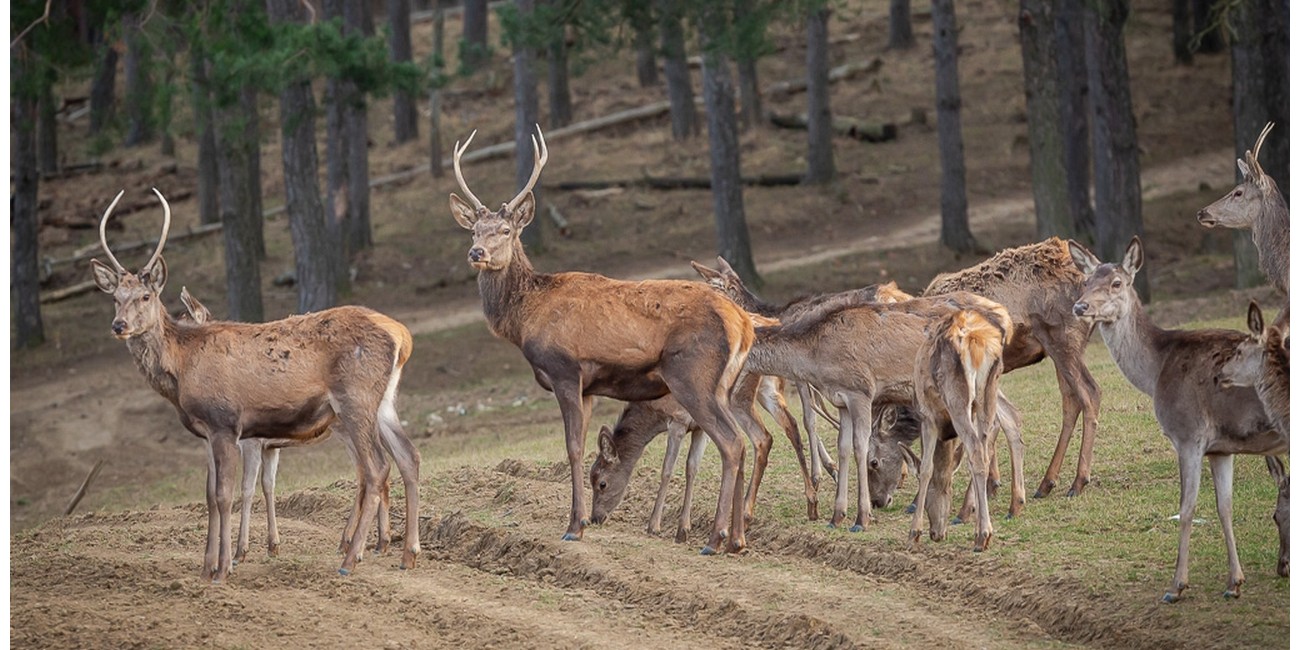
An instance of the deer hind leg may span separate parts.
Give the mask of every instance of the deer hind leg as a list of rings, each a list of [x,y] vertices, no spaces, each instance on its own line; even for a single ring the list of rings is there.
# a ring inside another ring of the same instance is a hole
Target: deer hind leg
[[[250,527],[255,493],[262,462],[263,444],[261,440],[253,439],[245,439],[237,442],[242,460],[241,495],[241,514],[233,563],[237,564],[244,561],[250,544]]]
[[[921,463],[917,473],[918,489],[909,534],[909,543],[914,550],[919,549],[924,514],[926,510],[931,480],[935,469],[935,455],[939,441],[940,430],[938,424],[926,408],[922,408],[920,413],[921,427]]]
[[[267,552],[269,557],[277,557],[280,544],[275,507],[275,487],[280,455],[280,448],[263,448],[260,455],[262,460],[261,477],[261,482],[267,515],[268,524],[267,543]]]
[[[702,430],[695,428],[691,430],[691,442],[688,452],[686,467],[686,480],[682,503],[679,515],[678,527],[675,537],[675,543],[685,543],[691,528],[691,516],[693,492],[699,468],[706,445],[707,439]]]
[[[215,496],[219,523],[218,554],[216,568],[212,575],[212,582],[217,583],[223,581],[229,574],[232,564],[231,521],[237,462],[240,454],[237,442],[237,434],[224,433],[219,435],[209,437],[209,443],[216,471]]]
[[[340,575],[350,575],[363,554],[368,530],[375,520],[379,510],[389,465],[379,442],[373,436],[375,424],[370,416],[352,416],[357,420],[371,420],[364,422],[355,422],[345,428],[350,435],[345,436],[355,447],[355,457],[359,461],[361,479],[359,504],[360,508],[355,525],[355,533],[339,570]],[[341,419],[349,419],[346,411]]]
[[[1012,497],[1007,516],[1008,520],[1021,514],[1026,502],[1025,473],[1024,460],[1025,445],[1023,441],[1021,419],[1018,411],[1000,391],[997,393],[996,416],[997,427],[1003,431],[1007,439],[1012,472]]]
[[[386,394],[378,415],[381,439],[388,452],[393,458],[403,482],[406,506],[405,517],[405,530],[403,534],[403,552],[400,567],[404,569],[414,568],[418,554],[421,550],[419,536],[419,477],[421,458],[418,450],[405,433],[391,398]],[[380,521],[387,524],[388,484],[385,480],[384,500],[384,515]],[[386,530],[380,533],[381,541],[387,541]],[[396,377],[390,386],[396,387]]]
[[[662,515],[667,499],[673,473],[682,442],[686,434],[687,428],[684,423],[673,420],[668,423],[666,448],[661,470],[659,487],[646,529],[649,535],[658,535],[662,529]]]
[[[857,513],[855,524],[848,530],[852,532],[862,532],[873,518],[869,487],[869,460],[870,438],[872,431],[872,402],[870,398],[862,396],[853,396],[848,399],[849,414],[853,421],[852,426],[853,448],[857,470]]]
[[[1068,377],[1063,363],[1054,356],[1053,361],[1062,403],[1062,424],[1051,460],[1036,492],[1033,498],[1047,498],[1056,486],[1075,426],[1083,406],[1076,397],[1075,388]]]
[[[974,550],[980,552],[987,549],[993,533],[989,511],[987,491],[980,488],[987,483],[989,471],[989,442],[987,438],[987,430],[981,431],[978,423],[973,421],[965,414],[959,414],[954,420],[954,426],[958,433],[958,437],[965,452],[970,475],[970,488],[975,500],[975,512],[976,532]]]
[[[819,489],[823,469],[830,474],[833,480],[837,480],[837,467],[817,433],[817,416],[812,404],[813,397],[809,386],[805,383],[796,383],[804,426],[807,432],[809,445],[809,453],[813,456],[810,471],[814,490]]]
[[[585,450],[585,439],[593,402],[593,397],[582,395],[581,385],[577,381],[553,384],[553,389],[561,410],[565,431],[566,450],[571,472],[571,509],[568,527],[562,541],[581,541],[585,528],[590,524],[583,514],[587,511],[585,503],[583,461]]]
[[[1082,403],[1082,436],[1076,478],[1066,497],[1080,496],[1090,480],[1090,469],[1097,430],[1100,400],[1100,388],[1080,359],[1073,374],[1076,388],[1079,392],[1077,399]]]
[[[1240,598],[1240,589],[1245,577],[1238,556],[1232,524],[1233,455],[1210,455],[1209,461],[1216,497],[1216,507],[1220,520],[1226,547],[1229,568],[1227,586],[1223,594],[1225,598]]]
[[[733,391],[731,401],[733,415],[753,446],[755,455],[753,470],[744,500],[744,518],[747,524],[753,520],[758,490],[768,462],[769,453],[774,439],[760,421],[754,407],[754,399],[761,377],[750,374],[741,378]]]
[[[208,447],[208,473],[206,487],[206,500],[208,515],[208,531],[201,577],[206,580],[210,580],[216,575],[220,551],[219,536],[220,522],[219,509],[216,502],[218,473],[212,446],[210,441]],[[211,440],[212,434],[206,436]]]
[[[849,464],[853,438],[853,425],[852,418],[847,408],[840,408],[838,413],[840,420],[839,432],[837,446],[838,465],[840,469],[836,479],[836,492],[829,527],[838,527],[846,516],[847,511],[849,478],[847,469]]]
[[[1203,452],[1199,448],[1176,448],[1179,459],[1180,489],[1179,527],[1180,532],[1177,557],[1172,587],[1162,598],[1163,603],[1174,603],[1181,599],[1182,592],[1188,587],[1190,540],[1192,530],[1194,513],[1199,490]]]
[[[1269,455],[1265,457],[1269,472],[1278,488],[1278,495],[1273,518],[1279,532],[1279,549],[1276,572],[1279,577],[1289,577],[1289,477],[1285,466],[1278,457]]]
[[[805,454],[798,425],[790,411],[778,383],[765,381],[761,386],[759,396],[764,409],[774,418],[782,429],[794,450],[798,461],[804,486],[808,520],[813,521],[819,519],[818,510],[817,487],[810,474],[809,460]],[[812,464],[814,468],[818,461],[814,458]]]

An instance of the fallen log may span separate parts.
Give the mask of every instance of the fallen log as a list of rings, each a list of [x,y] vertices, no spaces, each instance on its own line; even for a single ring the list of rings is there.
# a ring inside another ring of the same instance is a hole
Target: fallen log
[[[834,83],[852,78],[862,74],[869,74],[877,72],[883,65],[883,60],[877,57],[870,60],[844,64],[831,69],[828,73],[828,79],[830,83]],[[792,94],[805,91],[808,83],[806,77],[782,82],[778,82],[767,87],[766,94],[775,95]]]
[[[656,190],[711,189],[711,179],[706,177],[657,177],[646,176],[638,178],[626,179],[567,181],[543,185],[544,189],[550,189],[560,191],[597,190],[613,188],[643,187]],[[743,185],[768,187],[797,185],[803,183],[803,176],[799,174],[775,174],[745,177],[741,179]]]
[[[860,140],[871,142],[883,142],[897,139],[897,126],[892,123],[874,123],[843,116],[832,116],[832,129],[839,135],[851,137]],[[807,113],[786,115],[771,113],[768,120],[777,127],[793,129],[808,129]]]

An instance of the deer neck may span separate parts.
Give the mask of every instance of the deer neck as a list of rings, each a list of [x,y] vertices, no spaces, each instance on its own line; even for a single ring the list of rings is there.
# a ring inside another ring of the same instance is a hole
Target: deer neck
[[[785,377],[802,381],[807,380],[793,366],[791,359],[800,353],[797,343],[781,333],[778,327],[756,327],[756,337],[745,364],[746,370],[755,374]]]
[[[1289,269],[1289,210],[1284,198],[1274,185],[1270,191],[1266,191],[1264,205],[1252,228],[1252,239],[1259,253],[1261,268],[1272,282],[1285,293],[1287,292]]]
[[[178,389],[175,370],[176,366],[176,355],[173,345],[175,338],[176,323],[165,312],[161,318],[161,325],[137,336],[128,339],[126,343],[128,350],[132,355],[138,368],[154,390],[175,404],[178,400]]]
[[[1119,318],[1113,322],[1097,324],[1102,336],[1116,364],[1128,380],[1143,393],[1153,397],[1160,368],[1160,353],[1156,343],[1157,337],[1164,331],[1151,322],[1134,291],[1130,289],[1129,301]]]
[[[482,270],[477,277],[485,316],[491,329],[495,335],[510,341],[518,346],[522,346],[521,323],[522,307],[529,297],[538,290],[538,276],[535,272],[520,243],[516,240],[510,264],[501,270]]]

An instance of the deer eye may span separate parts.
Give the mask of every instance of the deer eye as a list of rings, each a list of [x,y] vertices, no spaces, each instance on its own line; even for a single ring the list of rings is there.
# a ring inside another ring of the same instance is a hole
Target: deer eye
[[[508,227],[504,227],[501,232],[505,235],[509,235],[511,233],[511,229]]]
[[[1122,282],[1119,280],[1115,280],[1112,284],[1112,288],[1117,289],[1118,289],[1122,286]]]
[[[1239,189],[1238,189],[1233,192],[1234,197],[1239,197],[1243,195],[1243,190]]]
[[[601,491],[604,491],[607,487],[607,482],[602,480],[603,481],[600,481],[598,486]]]

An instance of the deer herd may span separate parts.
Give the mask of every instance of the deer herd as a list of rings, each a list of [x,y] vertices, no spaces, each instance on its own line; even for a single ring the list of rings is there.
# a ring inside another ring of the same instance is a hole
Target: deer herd
[[[957,520],[975,522],[974,551],[986,550],[994,534],[989,504],[1000,484],[994,442],[1001,431],[1009,447],[1013,480],[1008,518],[1022,514],[1026,497],[1020,413],[999,388],[1002,374],[1050,358],[1055,367],[1064,416],[1054,453],[1034,496],[1045,497],[1055,488],[1075,426],[1082,417],[1082,440],[1070,496],[1081,495],[1088,484],[1102,395],[1084,362],[1084,350],[1095,327],[1126,379],[1153,399],[1156,420],[1176,451],[1180,475],[1179,542],[1173,584],[1162,600],[1176,602],[1188,585],[1189,543],[1203,460],[1208,457],[1228,558],[1227,596],[1237,597],[1244,579],[1232,529],[1233,457],[1242,453],[1265,455],[1278,488],[1279,576],[1289,571],[1289,479],[1281,459],[1289,447],[1289,308],[1269,324],[1253,300],[1248,309],[1248,330],[1163,330],[1148,318],[1132,284],[1145,259],[1137,236],[1118,263],[1104,263],[1077,242],[1054,239],[1006,250],[971,268],[938,277],[916,298],[891,283],[773,305],[760,300],[721,257],[717,268],[691,263],[705,282],[674,280],[622,281],[587,272],[537,273],[519,240],[536,213],[533,189],[549,156],[539,127],[531,179],[514,198],[492,211],[471,192],[459,164],[474,135],[454,148],[453,165],[461,193],[449,195],[452,217],[473,235],[467,261],[477,271],[484,315],[493,334],[518,346],[540,385],[555,395],[563,422],[573,498],[564,540],[581,540],[590,522],[603,523],[620,502],[647,443],[664,431],[670,433],[660,486],[647,529],[658,534],[680,443],[690,432],[685,491],[675,539],[688,538],[693,487],[708,436],[722,458],[721,486],[704,554],[743,551],[773,439],[755,410],[760,404],[783,430],[800,465],[809,520],[819,520],[818,490],[824,471],[836,482],[829,525],[840,526],[849,515],[850,487],[855,486],[854,532],[871,525],[873,508],[888,507],[908,470],[919,477],[908,540],[918,549],[926,520],[931,540],[943,540],[950,520],[953,474],[964,457],[971,479]],[[356,503],[342,533],[340,574],[348,575],[362,557],[371,525],[379,529],[378,553],[388,547],[389,458],[398,468],[406,496],[401,568],[414,567],[419,553],[419,452],[404,432],[394,404],[401,374],[413,350],[410,332],[396,320],[363,307],[345,306],[258,324],[215,320],[199,301],[182,289],[187,316],[173,318],[161,300],[168,274],[162,254],[172,216],[165,198],[155,190],[164,210],[158,247],[137,274],[127,271],[110,252],[104,229],[121,192],[100,219],[100,240],[110,264],[92,260],[93,280],[116,303],[111,332],[124,343],[150,386],[172,404],[186,429],[207,442],[209,535],[201,575],[220,582],[246,554],[254,487],[260,473],[266,503],[269,555],[279,552],[273,495],[280,448],[317,443],[336,430],[357,469]],[[1271,123],[1239,163],[1242,184],[1197,214],[1201,225],[1251,229],[1266,277],[1286,297],[1289,232],[1287,203],[1256,157]],[[613,429],[601,426],[590,473],[584,473],[585,445],[595,396],[628,402]],[[232,553],[231,522],[237,457],[242,458],[243,484],[238,541]],[[816,432],[818,414],[839,428],[834,459]],[[798,392],[808,447],[784,396],[788,383]],[[748,447],[754,452],[749,482],[744,479]],[[594,498],[588,511],[585,483]]]

